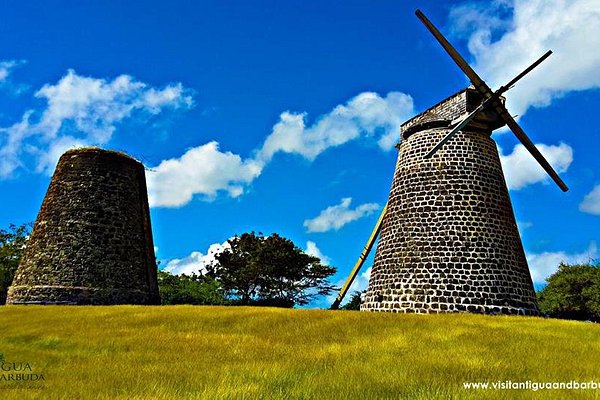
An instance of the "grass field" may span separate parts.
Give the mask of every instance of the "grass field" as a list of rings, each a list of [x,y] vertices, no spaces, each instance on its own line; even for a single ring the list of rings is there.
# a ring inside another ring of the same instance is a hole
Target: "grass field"
[[[267,308],[176,306],[152,307],[132,306],[85,307],[79,306],[0,306],[0,353],[4,353],[5,367],[18,368],[28,362],[33,374],[43,374],[44,381],[30,382],[0,381],[0,399],[189,399],[347,399],[414,398],[418,399],[483,398],[600,398],[600,390],[464,390],[462,382],[534,381],[538,382],[600,381],[600,325],[596,324],[523,317],[488,316],[459,314],[433,315],[405,315],[317,310],[290,310]],[[13,372],[1,371],[5,376]]]

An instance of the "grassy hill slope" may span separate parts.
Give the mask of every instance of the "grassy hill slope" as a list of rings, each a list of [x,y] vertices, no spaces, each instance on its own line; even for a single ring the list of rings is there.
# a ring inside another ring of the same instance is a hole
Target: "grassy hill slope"
[[[5,365],[29,363],[32,370],[23,372],[44,375],[44,381],[30,382],[0,381],[0,398],[87,399],[156,399],[179,398],[217,399],[244,398],[356,399],[399,398],[600,398],[600,390],[466,390],[462,382],[535,381],[600,381],[600,325],[596,324],[523,317],[488,316],[461,314],[431,315],[405,315],[317,310],[289,310],[268,308],[175,306],[167,307],[119,306],[102,307],[42,306],[0,306],[0,353],[4,353]]]

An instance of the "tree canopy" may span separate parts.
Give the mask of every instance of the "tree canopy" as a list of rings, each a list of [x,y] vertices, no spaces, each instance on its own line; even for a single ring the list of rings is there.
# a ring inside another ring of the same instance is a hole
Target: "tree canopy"
[[[161,300],[161,304],[166,305],[186,304],[201,305],[218,305],[227,303],[220,282],[209,276],[199,275],[193,274],[190,276],[184,274],[180,275],[174,275],[164,271],[158,271],[158,283]]]
[[[366,291],[354,291],[349,301],[344,305],[339,308],[342,310],[360,310],[360,307],[362,299],[362,294]]]
[[[547,278],[547,286],[538,293],[540,310],[551,317],[581,320],[593,320],[598,321],[600,317],[600,262],[595,265],[589,264],[582,264],[570,265],[561,263],[556,272]]]
[[[275,233],[267,237],[251,232],[237,236],[229,240],[229,247],[215,256],[216,260],[209,269],[209,274],[220,282],[227,295],[243,305],[255,304],[290,307],[307,304],[316,296],[329,294],[335,288],[326,279],[336,272],[334,267],[322,265],[319,258],[306,254],[291,241]]]
[[[8,229],[0,229],[0,304],[5,304],[8,289],[12,282],[15,273],[18,267],[20,261],[29,235],[31,230],[31,224],[25,224],[18,226],[11,224]]]

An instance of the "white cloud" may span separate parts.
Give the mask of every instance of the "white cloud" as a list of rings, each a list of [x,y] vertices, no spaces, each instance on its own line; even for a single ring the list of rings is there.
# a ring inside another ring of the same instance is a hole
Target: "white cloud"
[[[51,171],[62,151],[74,146],[106,144],[111,138],[118,124],[138,112],[149,114],[158,114],[165,108],[191,107],[193,103],[192,98],[180,83],[166,86],[161,89],[153,88],[126,75],[121,75],[111,81],[77,75],[72,69],[55,84],[47,84],[35,93],[35,97],[46,100],[47,106],[41,113],[37,122],[32,122],[37,113],[32,110],[27,111],[20,122],[0,130],[5,133],[3,143],[0,143],[0,154],[4,160],[0,169],[0,177],[6,177],[22,164],[21,157],[24,152],[35,155],[38,162],[37,171]]]
[[[207,200],[215,197],[218,191],[226,191],[231,197],[237,197],[243,193],[244,187],[260,175],[263,165],[253,160],[242,160],[240,156],[229,152],[220,152],[218,143],[213,141],[204,145],[190,149],[179,158],[162,161],[157,167],[146,171],[148,184],[149,202],[151,207],[180,207],[190,202],[194,194],[203,194]]]
[[[160,113],[164,107],[170,107],[177,108],[182,107],[189,108],[193,107],[194,103],[192,96],[188,93],[189,91],[184,88],[181,83],[178,83],[173,85],[169,85],[159,90],[151,87],[146,89],[140,97],[134,104],[136,108],[144,109],[155,115]]]
[[[84,140],[75,138],[66,134],[65,136],[60,136],[48,144],[46,148],[42,150],[38,149],[30,149],[30,152],[33,152],[37,154],[38,160],[36,171],[38,172],[42,172],[46,171],[51,172],[54,168],[60,157],[63,153],[70,149],[81,147],[84,147],[89,144]]]
[[[225,191],[230,197],[237,197],[244,193],[246,187],[258,176],[276,153],[281,152],[298,154],[310,160],[314,159],[329,147],[341,145],[362,135],[376,139],[382,149],[390,149],[399,139],[399,126],[413,111],[412,99],[408,95],[397,92],[390,92],[384,98],[373,92],[364,92],[354,97],[344,104],[336,106],[331,112],[322,116],[311,126],[305,127],[305,114],[299,113],[284,112],[261,148],[254,152],[254,156],[244,159],[239,155],[229,152],[221,152],[216,141],[187,150],[181,157],[163,161],[156,167],[147,172],[150,206],[155,207],[180,207],[191,201],[195,194],[203,195],[205,200],[213,200],[219,191]],[[364,205],[357,209],[359,213],[369,212],[371,205]],[[361,214],[343,223],[359,218]]]
[[[353,209],[350,208],[352,198],[347,197],[341,200],[340,204],[328,207],[320,213],[317,217],[310,219],[304,221],[304,225],[307,229],[308,232],[325,232],[331,230],[338,230],[345,225],[360,218],[371,214],[381,208],[377,203],[369,203],[363,204]]]
[[[527,259],[531,273],[532,279],[534,283],[539,284],[544,283],[546,278],[555,272],[561,262],[569,264],[586,263],[598,258],[599,254],[597,246],[595,242],[591,242],[587,250],[580,253],[552,252],[534,253],[527,254]]]
[[[600,215],[600,185],[597,185],[592,191],[585,196],[582,202],[579,206],[579,209],[584,212],[595,215]]]
[[[23,63],[23,61],[11,60],[7,61],[0,61],[0,82],[6,81],[6,80],[10,74],[12,69],[17,66]]]
[[[518,230],[521,232],[526,229],[530,228],[534,225],[533,224],[532,222],[524,221],[517,221]]]
[[[451,14],[455,29],[470,31],[469,50],[475,56],[474,69],[494,88],[506,83],[550,48],[554,54],[518,83],[507,96],[508,106],[512,113],[523,115],[530,106],[546,106],[554,99],[570,91],[577,91],[600,87],[600,54],[596,38],[600,37],[600,3],[596,0],[515,0],[511,1],[495,1],[483,7],[470,4],[457,7]],[[509,13],[511,17],[503,20],[492,16]]]
[[[311,241],[307,241],[305,253],[312,256],[316,257],[320,259],[322,264],[324,265],[328,265],[331,263],[331,259],[323,254],[319,248],[317,246],[315,242]]]
[[[550,181],[550,177],[522,144],[517,144],[512,153],[507,155],[503,155],[502,149],[499,149],[500,159],[507,183],[509,189],[517,190],[529,185],[540,182],[546,182]],[[536,146],[542,154],[554,168],[559,173],[566,172],[573,160],[573,149],[568,145],[561,142],[558,146],[554,145],[536,144]]]
[[[372,271],[372,267],[368,267],[364,272],[358,274],[348,290],[343,301],[341,305],[342,305],[348,302],[356,291],[361,292],[365,291],[368,287],[370,276]],[[333,303],[339,293],[335,292],[327,297],[328,303]],[[340,280],[334,285],[336,286],[342,288],[346,280],[345,278],[344,280]]]
[[[367,289],[370,278],[372,267],[369,267],[363,272],[357,275],[354,281],[350,287],[348,292],[350,295],[357,291],[361,292]]]
[[[400,129],[400,124],[414,112],[412,97],[401,92],[390,92],[384,98],[373,92],[363,92],[351,99],[345,104],[336,106],[332,111],[318,118],[314,124],[306,127],[306,113],[294,113],[287,111],[281,114],[279,122],[274,126],[272,132],[267,138],[257,155],[258,159],[269,161],[276,152],[295,153],[312,160],[328,148],[338,146],[357,138],[362,134],[375,138],[382,149],[388,150],[399,141]]]
[[[73,70],[69,70],[67,74],[55,85],[45,85],[36,93],[36,97],[47,99],[48,107],[43,113],[37,128],[46,135],[52,137],[58,134],[59,130],[69,123],[74,125],[70,127],[73,131],[84,133],[88,139],[101,144],[108,141],[116,128],[116,124],[132,114],[136,110],[142,110],[152,114],[157,114],[165,107],[190,107],[193,102],[180,83],[158,90],[138,81],[127,75],[121,75],[111,81],[77,75]]]
[[[215,243],[210,245],[206,253],[206,254],[196,251],[191,252],[188,256],[182,259],[174,259],[169,261],[163,270],[176,275],[184,274],[189,275],[193,273],[198,274],[202,274],[206,272],[207,268],[215,259],[215,255],[230,247],[228,241],[221,243]]]
[[[10,176],[13,172],[23,164],[19,157],[22,145],[22,140],[29,135],[30,124],[29,119],[32,112],[26,112],[23,116],[20,122],[14,124],[9,128],[0,128],[0,178],[6,177]]]
[[[235,153],[219,151],[218,143],[214,141],[189,149],[180,157],[164,160],[147,173],[150,205],[154,207],[179,207],[185,205],[197,194],[203,195],[205,200],[212,200],[220,190],[232,197],[240,196],[277,152],[295,153],[312,160],[329,147],[337,146],[362,135],[375,139],[382,149],[390,149],[399,137],[399,124],[414,111],[411,96],[397,92],[390,92],[384,98],[373,92],[365,92],[358,95],[319,118],[312,126],[305,127],[305,115],[284,112],[261,148],[256,150],[253,156],[245,159]],[[51,172],[61,154],[70,148],[92,145],[101,146],[109,142],[119,124],[128,118],[145,114],[157,114],[166,108],[190,108],[194,101],[182,84],[167,85],[161,89],[154,88],[125,74],[111,80],[81,76],[70,70],[55,85],[47,84],[35,93],[36,97],[46,101],[48,106],[42,111],[28,110],[20,122],[0,130],[0,159],[0,178],[10,176],[18,167],[24,167],[23,154],[35,158],[37,172]]]

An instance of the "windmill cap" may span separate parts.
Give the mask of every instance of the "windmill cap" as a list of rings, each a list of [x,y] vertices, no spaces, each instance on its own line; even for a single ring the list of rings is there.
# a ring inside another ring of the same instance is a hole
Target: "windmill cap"
[[[416,132],[422,131],[428,129],[449,127],[456,121],[461,119],[480,105],[483,99],[481,95],[472,85],[457,92],[412,118],[401,125],[401,133],[402,139],[406,139]],[[491,132],[505,124],[496,114],[482,113],[471,124],[473,128]],[[500,101],[504,102],[504,98],[500,96]]]

